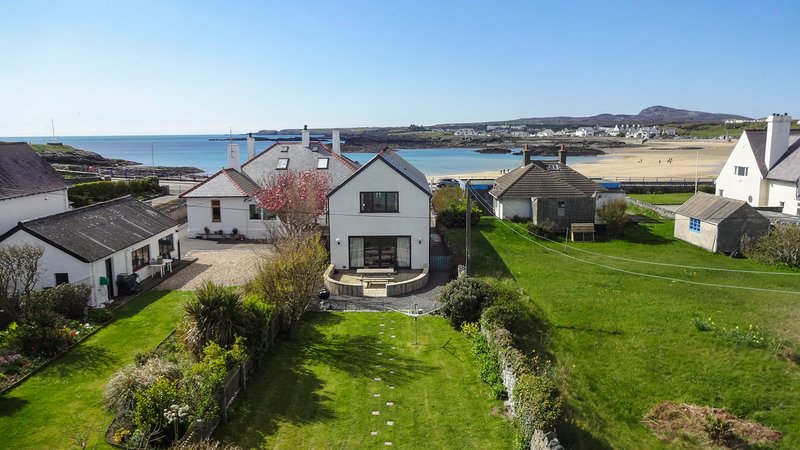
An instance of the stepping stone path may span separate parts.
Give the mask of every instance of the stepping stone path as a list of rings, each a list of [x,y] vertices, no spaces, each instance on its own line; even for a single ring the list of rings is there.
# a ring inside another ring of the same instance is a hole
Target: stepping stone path
[[[380,328],[386,327],[386,322],[382,323],[379,323],[378,339],[378,343],[384,343],[380,337],[380,336],[386,334]],[[388,420],[384,423],[390,427],[395,427],[395,420]],[[395,403],[394,401],[384,401],[386,407],[394,407]],[[379,392],[371,393],[373,398],[378,399],[383,395]],[[383,368],[383,364],[375,364],[374,367],[379,371],[378,375]],[[383,351],[377,351],[376,354],[379,359],[385,357]],[[380,411],[376,409],[370,413],[374,416],[379,416],[381,415]],[[376,383],[382,381],[381,376],[375,376],[373,379]],[[393,441],[384,441],[384,446],[393,446]],[[373,429],[370,433],[371,436],[378,436],[378,431]],[[390,339],[397,339],[397,334],[391,334]],[[388,357],[388,361],[395,361],[395,357]],[[395,370],[389,370],[389,374],[395,374]],[[392,345],[390,349],[397,350],[396,346]],[[389,390],[394,390],[395,386],[389,386]],[[388,328],[393,331],[395,328],[393,325]],[[394,324],[396,320],[391,320],[390,323]]]

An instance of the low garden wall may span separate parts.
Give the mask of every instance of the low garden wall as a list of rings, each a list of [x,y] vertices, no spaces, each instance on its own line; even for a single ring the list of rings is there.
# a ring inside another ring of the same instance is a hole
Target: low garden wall
[[[629,197],[626,197],[626,201],[632,204],[655,212],[665,218],[674,220],[675,216],[675,212],[665,209],[653,204]]]
[[[361,283],[355,284],[343,283],[332,278],[332,276],[335,272],[335,267],[332,263],[324,272],[323,277],[324,285],[329,292],[334,295],[344,295],[362,297],[364,296],[364,288]]]
[[[429,278],[429,265],[425,264],[423,267],[422,273],[412,279],[400,282],[392,283],[388,283],[386,287],[388,297],[393,297],[406,294],[422,288],[426,286]]]

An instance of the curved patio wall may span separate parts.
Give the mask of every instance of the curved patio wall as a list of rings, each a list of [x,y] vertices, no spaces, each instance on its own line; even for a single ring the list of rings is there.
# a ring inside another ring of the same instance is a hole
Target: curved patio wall
[[[386,287],[388,297],[393,297],[413,292],[426,286],[429,278],[429,265],[425,263],[421,274],[409,280],[395,283],[388,283]]]
[[[324,284],[330,293],[336,295],[344,295],[362,297],[364,296],[364,288],[362,284],[349,284],[334,280],[331,276],[335,271],[334,265],[330,264],[324,273]]]

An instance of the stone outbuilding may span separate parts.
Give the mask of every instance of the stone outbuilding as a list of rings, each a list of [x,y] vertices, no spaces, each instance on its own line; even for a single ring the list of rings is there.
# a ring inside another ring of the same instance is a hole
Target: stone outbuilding
[[[679,207],[675,214],[674,237],[683,240],[712,252],[732,253],[740,250],[742,239],[745,235],[752,239],[756,239],[768,232],[770,225],[769,220],[744,201],[731,199],[699,192]]]

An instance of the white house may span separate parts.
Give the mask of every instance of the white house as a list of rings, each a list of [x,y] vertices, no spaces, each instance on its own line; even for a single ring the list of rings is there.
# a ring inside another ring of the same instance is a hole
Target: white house
[[[536,133],[536,137],[553,137],[556,133],[551,129],[545,129]]]
[[[800,178],[800,133],[790,131],[792,117],[785,115],[772,115],[767,118],[767,130],[747,130],[743,132],[716,180],[717,195],[745,201],[753,207],[779,207],[785,214],[800,215],[800,191],[797,186]]]
[[[463,128],[461,129],[457,129],[454,133],[455,136],[474,136],[478,134],[473,128]]]
[[[431,192],[425,175],[387,147],[329,193],[330,250],[332,263],[336,269],[378,268],[421,269],[429,262],[430,204]]]
[[[4,233],[14,227],[20,221],[67,211],[69,207],[67,193],[68,185],[56,171],[26,143],[12,143],[0,142],[0,234]]]
[[[91,286],[90,306],[98,306],[117,294],[115,282],[117,275],[136,273],[142,278],[148,278],[153,274],[154,266],[149,265],[150,260],[160,256],[177,258],[179,245],[177,222],[137,200],[128,196],[44,217],[21,222],[0,237],[0,244],[35,244],[43,246],[45,251],[40,261],[42,272],[35,288],[40,289],[64,283],[81,283]]]
[[[595,132],[593,128],[589,127],[579,127],[575,132],[575,136],[580,137],[587,137],[594,136]]]
[[[251,238],[267,238],[271,227],[279,225],[277,218],[268,211],[262,210],[253,198],[254,194],[277,174],[289,171],[318,171],[328,173],[331,189],[337,186],[355,172],[360,165],[341,154],[339,132],[334,130],[332,147],[310,140],[308,130],[303,130],[301,142],[278,142],[256,155],[253,141],[248,140],[249,160],[239,166],[238,144],[228,144],[228,166],[182,194],[187,204],[187,236],[203,235],[207,227],[211,233],[219,231],[230,235],[235,228],[238,234]]]

